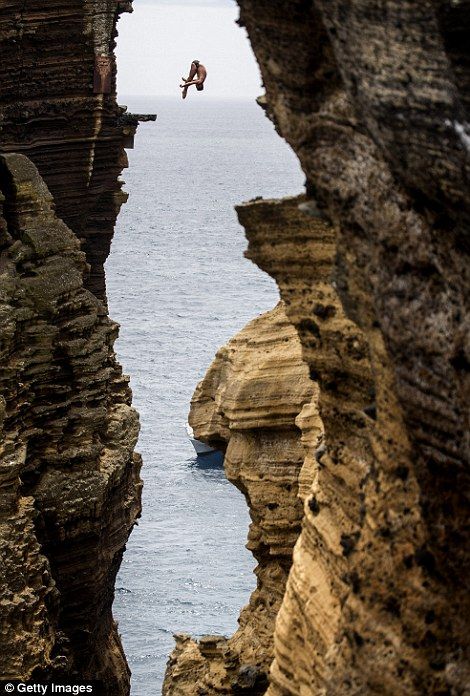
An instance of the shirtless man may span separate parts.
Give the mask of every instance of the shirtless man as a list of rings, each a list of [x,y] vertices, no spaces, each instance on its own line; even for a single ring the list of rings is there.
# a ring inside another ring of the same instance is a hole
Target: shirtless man
[[[204,83],[206,79],[207,75],[207,71],[204,65],[203,65],[197,60],[192,61],[189,76],[188,78],[182,78],[183,82],[180,86],[182,89],[182,98],[185,99],[187,95],[188,88],[192,85],[196,85],[196,89],[201,92],[204,88]],[[196,77],[198,79],[193,79]]]

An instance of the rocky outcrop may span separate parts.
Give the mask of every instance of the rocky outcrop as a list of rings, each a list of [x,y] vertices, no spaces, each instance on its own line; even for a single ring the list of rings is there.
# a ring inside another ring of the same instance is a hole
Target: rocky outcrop
[[[324,441],[320,447],[308,434],[318,428],[318,414],[304,411],[296,421],[303,431],[306,456],[301,478],[305,505],[304,528],[295,550],[294,563],[276,629],[276,659],[272,668],[270,694],[321,693],[327,682],[338,678],[343,650],[347,656],[348,678],[355,689],[371,690],[362,673],[351,679],[355,665],[375,654],[367,679],[374,675],[377,691],[396,688],[377,661],[381,650],[392,661],[395,653],[385,648],[404,643],[403,633],[423,630],[418,624],[405,625],[401,609],[407,601],[424,620],[427,609],[420,568],[413,559],[424,543],[417,485],[410,467],[410,449],[396,401],[386,355],[378,331],[368,342],[366,334],[347,317],[332,279],[336,252],[336,230],[311,214],[311,204],[303,198],[280,201],[260,201],[238,208],[240,220],[245,225],[249,242],[248,255],[277,279],[289,318],[297,328],[311,376],[321,385],[319,402]],[[404,677],[408,682],[415,656],[408,650],[409,672]],[[406,578],[411,588],[402,587]]]
[[[468,3],[387,2],[375,8],[364,2],[283,2],[270,5],[240,0],[241,18],[247,29],[265,80],[267,110],[299,157],[307,177],[307,210],[314,220],[332,222],[338,234],[330,272],[331,283],[351,324],[350,335],[332,331],[338,313],[330,314],[330,296],[314,276],[324,265],[321,247],[298,235],[285,265],[276,256],[273,232],[289,246],[286,205],[271,207],[271,226],[262,207],[239,212],[252,234],[251,256],[277,279],[290,318],[299,329],[305,356],[320,386],[320,411],[325,430],[325,453],[321,458],[276,635],[276,655],[269,694],[338,693],[416,694],[465,693],[469,685],[468,640],[468,540],[465,516],[468,475],[467,380],[468,262],[464,238],[468,231],[468,45],[458,39],[469,27]],[[323,588],[328,621],[307,612],[308,600]],[[310,253],[314,261],[306,288],[294,265]],[[302,572],[313,563],[320,564],[327,572]],[[368,352],[371,368],[369,377],[364,370]],[[327,351],[328,364],[317,358]]]
[[[2,96],[0,106],[0,151],[25,153],[35,164],[53,196],[58,215],[81,241],[90,266],[84,283],[101,299],[105,299],[105,283],[103,265],[109,253],[116,217],[122,204],[126,199],[119,176],[127,161],[123,145],[130,146],[137,123],[137,118],[130,118],[116,102],[116,66],[114,52],[117,21],[120,13],[132,10],[132,3],[113,0],[68,0],[64,2],[45,2],[41,0],[15,0],[6,4],[0,16],[0,60],[2,68]]]
[[[299,476],[299,494],[305,500],[304,519],[276,626],[268,696],[375,694],[467,694],[470,683],[467,580],[469,559],[466,517],[468,486],[468,282],[469,80],[468,32],[470,21],[469,2],[364,2],[283,0],[277,3],[240,0],[241,16],[260,66],[267,93],[259,102],[298,156],[307,177],[306,197],[281,201],[255,201],[237,210],[249,241],[248,256],[277,280],[287,317],[297,329],[311,378],[319,387],[318,409],[307,404],[295,422],[301,429],[306,458]]]
[[[303,451],[295,419],[305,403],[315,409],[316,389],[301,358],[301,350],[297,334],[285,317],[284,306],[280,306],[252,321],[218,353],[202,382],[198,385],[191,404],[190,422],[198,439],[226,448],[225,461],[226,475],[245,495],[252,519],[247,544],[257,560],[257,587],[240,617],[238,631],[229,639],[218,636],[206,636],[197,643],[185,635],[177,636],[177,646],[170,660],[163,694],[209,694],[228,693],[263,694],[267,687],[267,676],[273,655],[273,636],[274,622],[281,603],[292,558],[292,548],[299,534],[302,510],[298,495],[298,478],[303,459]]]
[[[1,482],[2,602],[0,674],[13,678],[68,676],[104,680],[108,694],[127,694],[129,675],[111,612],[114,582],[128,534],[140,510],[139,457],[132,453],[138,436],[138,417],[130,405],[130,391],[112,350],[118,327],[110,321],[100,301],[82,286],[85,257],[75,236],[55,214],[52,197],[33,164],[24,155],[0,156],[2,201],[1,254],[1,368],[0,373],[2,452]]]
[[[0,484],[2,492],[0,514],[1,560],[0,674],[9,678],[65,678],[102,680],[104,693],[114,696],[129,694],[129,672],[111,611],[115,578],[127,538],[140,510],[140,458],[134,452],[138,431],[138,418],[131,406],[131,392],[112,351],[118,328],[106,314],[103,264],[109,251],[116,216],[125,197],[118,177],[126,162],[124,146],[130,146],[140,116],[129,115],[116,103],[114,45],[118,13],[131,9],[131,3],[102,0],[56,2],[15,1],[4,3],[0,17],[0,53],[2,73],[0,112],[0,341]]]

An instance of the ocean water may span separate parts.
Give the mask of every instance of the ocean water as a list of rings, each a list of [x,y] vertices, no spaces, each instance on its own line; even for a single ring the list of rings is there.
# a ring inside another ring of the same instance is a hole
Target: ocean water
[[[116,350],[126,373],[131,375],[134,403],[141,416],[141,433],[138,448],[143,456],[143,515],[130,538],[118,578],[114,611],[132,672],[132,696],[153,696],[160,692],[166,662],[173,647],[173,632],[229,635],[236,629],[238,613],[255,587],[254,560],[245,547],[249,517],[243,494],[226,481],[221,465],[198,460],[184,430],[191,396],[218,348],[255,316],[273,307],[279,298],[274,282],[242,256],[247,243],[232,206],[256,196],[271,197],[299,194],[304,180],[295,157],[254,102],[216,102],[194,92],[184,103],[179,99],[120,98],[134,113],[158,112],[158,122],[140,125],[133,151],[128,152],[130,167],[123,175],[130,198],[122,209],[106,270],[110,315],[122,325]]]

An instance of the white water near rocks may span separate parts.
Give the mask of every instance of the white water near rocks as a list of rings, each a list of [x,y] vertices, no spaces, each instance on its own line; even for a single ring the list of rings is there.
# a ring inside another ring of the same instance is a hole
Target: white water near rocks
[[[158,112],[158,122],[140,125],[134,150],[129,152],[130,168],[123,173],[130,199],[121,212],[106,270],[110,315],[122,325],[116,349],[125,372],[131,375],[134,403],[140,414],[142,428],[138,448],[143,456],[143,516],[130,538],[118,578],[114,611],[132,672],[132,696],[154,696],[160,692],[166,662],[173,645],[173,632],[229,635],[236,629],[238,613],[255,587],[254,559],[245,548],[249,517],[243,494],[226,481],[221,467],[199,463],[184,430],[191,396],[218,348],[258,314],[275,306],[279,296],[274,282],[242,256],[247,243],[232,206],[256,196],[275,197],[299,194],[304,180],[295,157],[255,103],[234,101],[217,102],[195,93],[186,100],[119,98],[132,112]]]

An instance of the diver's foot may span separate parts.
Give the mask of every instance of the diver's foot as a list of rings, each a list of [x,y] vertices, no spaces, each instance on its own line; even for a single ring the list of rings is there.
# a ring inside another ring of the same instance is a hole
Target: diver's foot
[[[187,95],[187,89],[183,89],[182,94],[182,99],[185,99]]]

